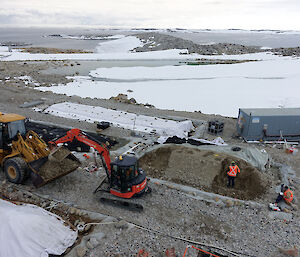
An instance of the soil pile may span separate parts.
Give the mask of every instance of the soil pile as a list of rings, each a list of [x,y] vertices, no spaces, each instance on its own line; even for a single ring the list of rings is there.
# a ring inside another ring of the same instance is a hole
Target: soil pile
[[[265,193],[268,187],[268,178],[244,160],[236,160],[236,164],[240,167],[241,172],[237,176],[235,180],[235,185],[234,189],[230,188],[225,188],[224,185],[226,185],[228,180],[226,171],[227,171],[230,164],[233,158],[226,158],[222,160],[221,165],[222,167],[219,173],[214,179],[212,185],[212,190],[216,193],[229,196],[234,197],[241,199],[248,200],[259,198]]]
[[[174,182],[180,184],[191,186],[203,190],[237,198],[247,200],[258,198],[262,196],[268,187],[268,179],[265,174],[261,174],[258,170],[245,161],[225,154],[188,147],[173,145],[161,147],[146,154],[139,160],[140,165],[146,172],[148,176]],[[227,168],[233,159],[241,169],[241,172],[236,179],[235,189],[227,188]]]

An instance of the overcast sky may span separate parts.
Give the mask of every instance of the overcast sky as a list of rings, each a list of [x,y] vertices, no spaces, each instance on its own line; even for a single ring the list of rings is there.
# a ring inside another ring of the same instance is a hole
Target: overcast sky
[[[200,29],[204,28],[221,29],[231,28],[254,29],[289,29],[300,30],[300,0],[0,0],[0,26],[28,26],[32,25],[45,26],[60,26],[87,25],[105,27],[144,27],[167,28],[176,28],[174,27]]]

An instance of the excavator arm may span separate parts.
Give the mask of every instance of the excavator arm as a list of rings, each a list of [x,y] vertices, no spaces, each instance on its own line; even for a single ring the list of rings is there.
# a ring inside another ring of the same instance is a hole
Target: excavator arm
[[[51,144],[57,145],[59,144],[70,143],[76,140],[84,144],[93,148],[98,152],[101,157],[102,162],[108,176],[109,177],[110,177],[111,171],[111,161],[108,148],[102,143],[97,141],[96,139],[91,139],[90,136],[85,133],[79,129],[72,129],[68,131],[67,131],[66,135],[54,141],[48,142]]]

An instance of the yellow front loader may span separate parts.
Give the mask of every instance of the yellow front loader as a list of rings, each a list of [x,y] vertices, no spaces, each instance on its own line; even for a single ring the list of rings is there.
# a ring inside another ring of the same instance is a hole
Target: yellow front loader
[[[17,184],[21,183],[30,175],[33,183],[36,187],[41,186],[57,178],[65,175],[77,169],[80,164],[79,160],[67,149],[63,147],[57,148],[52,151],[50,151],[46,143],[33,131],[26,132],[25,123],[25,117],[15,114],[4,114],[0,113],[0,163],[3,168],[6,177],[9,181]]]

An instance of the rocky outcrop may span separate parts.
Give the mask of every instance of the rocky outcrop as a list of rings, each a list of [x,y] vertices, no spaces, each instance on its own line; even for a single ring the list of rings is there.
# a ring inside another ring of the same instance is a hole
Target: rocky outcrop
[[[118,102],[121,103],[131,104],[138,105],[142,105],[148,107],[155,107],[152,105],[147,103],[145,104],[136,103],[138,102],[133,98],[128,99],[128,95],[120,93],[121,94],[118,94],[115,98],[114,96],[110,97],[109,101],[110,100],[113,100]]]
[[[144,33],[135,35],[144,43],[144,46],[135,48],[134,51],[138,52],[153,51],[173,49],[187,49],[189,53],[196,53],[204,55],[216,55],[227,54],[232,55],[259,52],[265,51],[258,47],[252,46],[246,46],[237,44],[225,43],[212,44],[208,45],[203,45],[197,44],[191,41],[176,37],[159,33],[155,33],[151,32],[152,33]]]
[[[295,47],[291,48],[277,48],[270,50],[273,52],[277,55],[288,56],[300,56],[300,47]]]

